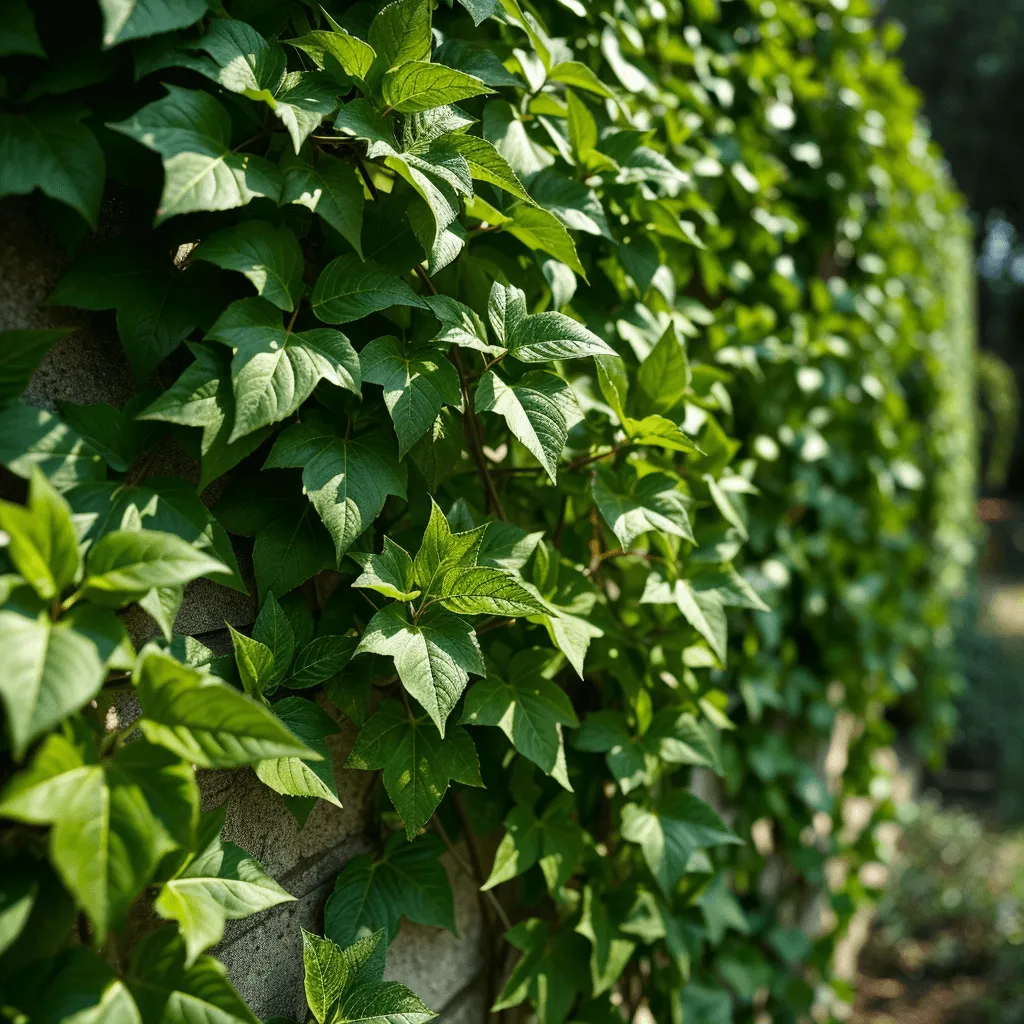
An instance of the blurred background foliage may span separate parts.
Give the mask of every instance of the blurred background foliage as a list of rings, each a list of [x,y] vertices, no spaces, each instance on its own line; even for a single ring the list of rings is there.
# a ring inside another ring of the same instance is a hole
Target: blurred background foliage
[[[909,80],[922,91],[926,115],[960,188],[968,198],[976,236],[979,332],[977,418],[983,461],[979,507],[984,546],[976,583],[956,643],[965,683],[959,699],[955,739],[944,768],[924,775],[925,799],[907,812],[902,848],[863,957],[857,1021],[862,1024],[1016,1024],[1024,1022],[1024,618],[1024,438],[1020,397],[1024,372],[1024,0],[883,0],[879,16],[904,32],[901,54]]]

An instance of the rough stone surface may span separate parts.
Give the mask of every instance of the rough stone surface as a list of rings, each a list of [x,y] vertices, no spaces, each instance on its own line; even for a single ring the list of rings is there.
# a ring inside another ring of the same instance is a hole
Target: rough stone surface
[[[352,857],[376,848],[376,831],[371,832],[369,809],[374,781],[372,774],[341,769],[356,734],[350,723],[340,719],[341,733],[329,739],[342,809],[320,801],[301,829],[281,800],[248,771],[202,773],[200,782],[205,808],[226,806],[225,837],[254,854],[273,877],[296,897],[295,901],[243,920],[228,923],[222,943],[213,951],[224,963],[234,984],[262,1020],[279,1014],[303,1022],[307,1016],[303,997],[300,927],[321,931],[323,905],[341,868]],[[0,201],[0,330],[72,327],[77,329],[53,348],[33,376],[24,400],[52,410],[59,402],[124,404],[133,394],[133,383],[119,342],[113,313],[93,313],[45,306],[45,299],[71,260],[55,238],[33,221],[31,201],[17,199]],[[485,958],[484,927],[475,885],[454,862],[446,861],[455,894],[457,936],[440,929],[404,925],[389,953],[388,977],[408,985],[439,1013],[442,1024],[472,1024],[485,1018],[481,979]],[[229,649],[224,622],[243,629],[252,623],[256,609],[252,598],[206,580],[189,585],[176,625],[177,631],[198,637],[218,651]],[[174,476],[194,483],[199,477],[195,463],[172,447],[161,452],[151,468],[153,476]],[[141,612],[128,623],[137,640],[156,634],[152,622]],[[117,234],[117,210],[109,220],[102,233]],[[132,720],[134,711],[127,705],[117,708],[117,717]],[[208,504],[216,495],[216,485],[203,495]],[[252,575],[243,558],[242,576]]]

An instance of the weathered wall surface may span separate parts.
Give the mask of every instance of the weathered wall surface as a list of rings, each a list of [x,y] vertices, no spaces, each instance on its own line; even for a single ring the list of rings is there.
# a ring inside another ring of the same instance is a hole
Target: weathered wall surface
[[[341,733],[329,739],[342,809],[320,802],[301,829],[278,797],[247,771],[202,773],[201,784],[205,807],[227,806],[225,837],[252,852],[279,883],[298,899],[238,922],[229,922],[224,940],[214,952],[224,963],[233,982],[259,1017],[285,1016],[302,1021],[306,1018],[302,981],[300,926],[319,932],[323,904],[332,889],[336,875],[351,857],[373,850],[376,838],[367,829],[371,775],[341,768],[354,740],[354,730],[344,721]],[[117,335],[113,313],[92,314],[45,306],[45,299],[70,261],[58,241],[34,221],[28,201],[0,201],[0,330],[74,326],[76,332],[54,346],[35,374],[25,397],[31,404],[53,409],[58,402],[123,404],[131,397],[133,384]],[[442,1024],[475,1024],[485,1018],[483,974],[487,945],[476,885],[452,860],[445,861],[455,894],[457,937],[443,930],[404,924],[388,955],[388,977],[408,985],[439,1013]],[[226,620],[242,630],[254,621],[255,605],[247,596],[203,580],[188,586],[176,629],[221,650],[227,644]],[[152,472],[197,481],[197,466],[173,450],[162,457]],[[147,630],[143,616],[132,625]]]

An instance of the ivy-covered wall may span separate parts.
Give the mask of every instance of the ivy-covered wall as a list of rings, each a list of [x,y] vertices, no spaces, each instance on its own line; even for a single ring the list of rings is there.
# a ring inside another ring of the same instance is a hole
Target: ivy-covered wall
[[[99,0],[55,16],[32,0],[15,0],[0,32],[0,455],[0,660],[0,1020],[164,1024],[314,1019],[319,1023],[505,1020],[563,1024],[831,1021],[847,1015],[850,922],[861,927],[891,857],[897,735],[934,758],[950,731],[952,609],[973,551],[971,250],[960,206],[867,0],[479,0],[309,4],[298,0]]]

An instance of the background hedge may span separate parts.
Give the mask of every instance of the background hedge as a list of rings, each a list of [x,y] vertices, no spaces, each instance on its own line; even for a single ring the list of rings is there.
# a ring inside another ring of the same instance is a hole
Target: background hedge
[[[933,754],[949,732],[951,606],[972,553],[971,256],[958,201],[917,118],[917,102],[861,0],[598,0],[353,3],[100,0],[53,16],[20,0],[5,19],[0,116],[0,195],[33,194],[37,213],[78,256],[49,302],[112,311],[138,393],[127,405],[32,409],[16,399],[59,332],[17,331],[4,335],[0,455],[7,466],[0,689],[5,711],[0,971],[10,1021],[253,1021],[208,950],[230,920],[291,898],[200,809],[194,768],[252,768],[301,822],[317,799],[338,801],[327,745],[331,704],[361,729],[346,767],[381,773],[378,852],[347,865],[325,910],[324,939],[305,933],[306,993],[315,1020],[426,1021],[432,1014],[409,990],[381,981],[384,951],[402,919],[453,928],[452,895],[437,853],[461,837],[477,861],[493,943],[494,1012],[543,1022],[829,1020],[852,996],[832,957],[857,909],[873,899],[886,849],[875,826],[891,819],[893,725],[913,723],[919,749]],[[227,656],[173,633],[184,585],[201,575],[254,595],[260,615]],[[198,460],[197,486],[152,473],[173,446]],[[158,638],[127,632],[120,610],[138,603]],[[123,690],[137,696],[142,717],[109,730]]]

